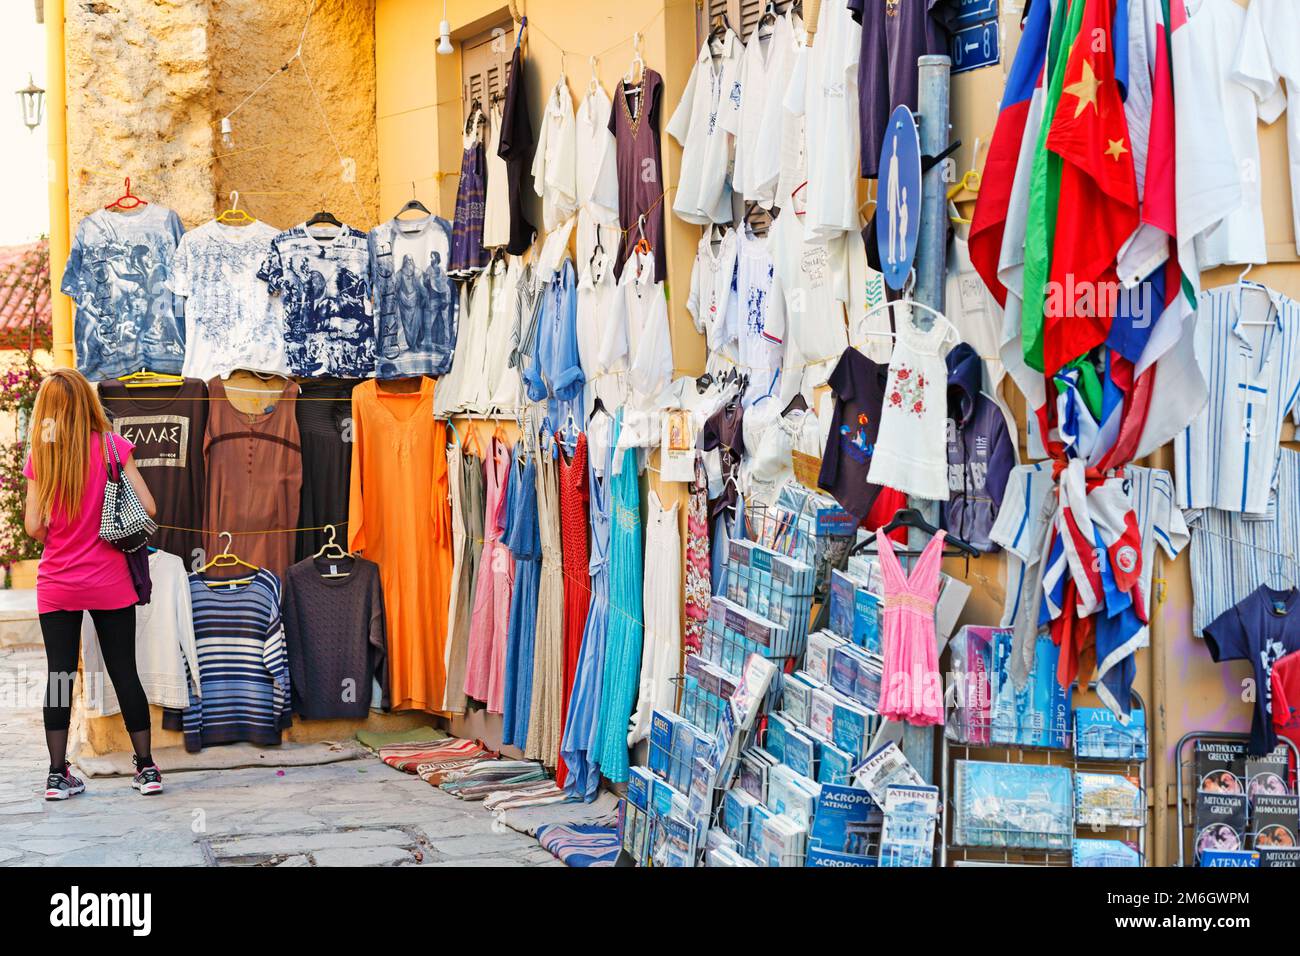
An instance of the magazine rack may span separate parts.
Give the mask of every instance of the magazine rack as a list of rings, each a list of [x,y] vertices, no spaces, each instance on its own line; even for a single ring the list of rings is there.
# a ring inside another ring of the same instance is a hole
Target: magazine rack
[[[1072,720],[1068,747],[1052,747],[993,742],[973,744],[956,741],[943,734],[943,757],[941,771],[940,865],[1005,865],[1072,867],[1072,838],[1080,833],[1135,843],[1144,866],[1146,862],[1146,826],[1104,826],[1075,823],[1063,848],[1016,846],[1017,842],[1047,842],[1047,837],[1059,835],[1015,830],[986,832],[990,845],[959,845],[954,842],[953,826],[956,809],[954,799],[955,761],[964,759],[1013,764],[1022,763],[1065,767],[1073,772],[1121,774],[1137,778],[1144,819],[1148,805],[1147,761],[1132,755],[1113,758],[1080,757],[1075,753]],[[1146,709],[1140,695],[1134,690],[1131,695],[1133,709]],[[1072,785],[1071,801],[1076,800]]]
[[[1179,741],[1174,751],[1176,804],[1178,815],[1178,828],[1177,867],[1187,866],[1186,857],[1187,849],[1195,838],[1195,802],[1196,788],[1194,758],[1195,743],[1205,741],[1224,743],[1249,743],[1250,734],[1240,733],[1202,731],[1193,731],[1184,735]],[[1290,752],[1292,772],[1296,773],[1300,765],[1300,751],[1290,739],[1279,736],[1279,744],[1286,746]],[[1247,836],[1251,837],[1253,846],[1254,831],[1248,831]],[[1190,793],[1191,800],[1185,800],[1184,793]]]

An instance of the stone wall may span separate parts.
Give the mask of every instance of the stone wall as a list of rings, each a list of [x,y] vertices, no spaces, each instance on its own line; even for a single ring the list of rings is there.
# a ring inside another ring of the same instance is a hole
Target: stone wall
[[[239,190],[248,211],[274,225],[284,228],[324,208],[364,230],[376,221],[378,187],[375,127],[374,0],[96,0],[68,3],[66,28],[70,205],[72,224],[119,195],[124,177],[131,176],[136,194],[175,209],[187,227],[198,225],[226,207],[230,190]],[[219,119],[293,55],[310,1],[318,3],[304,42],[303,60],[279,74],[234,117],[234,149],[222,145]]]

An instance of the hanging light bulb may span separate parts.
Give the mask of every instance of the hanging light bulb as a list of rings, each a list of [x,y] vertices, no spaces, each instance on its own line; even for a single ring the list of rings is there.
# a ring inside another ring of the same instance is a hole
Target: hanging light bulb
[[[450,37],[450,25],[446,13],[446,2],[444,1],[444,6],[443,17],[439,25],[439,29],[440,37],[436,52],[440,55],[451,55],[454,51]]]
[[[233,127],[231,118],[228,116],[221,119],[221,136],[223,147],[230,149],[234,148],[235,144],[233,136]]]

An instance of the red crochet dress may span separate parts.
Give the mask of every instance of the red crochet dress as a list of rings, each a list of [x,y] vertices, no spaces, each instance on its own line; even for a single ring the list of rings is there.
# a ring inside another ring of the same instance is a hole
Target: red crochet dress
[[[589,560],[588,521],[589,488],[587,474],[587,440],[585,434],[579,434],[572,458],[567,458],[561,450],[559,465],[560,504],[564,584],[564,613],[563,706],[561,712],[561,737],[563,732],[587,618],[591,594]],[[567,769],[562,758],[557,768],[557,784],[563,787],[567,774]],[[557,432],[557,446],[563,448]]]

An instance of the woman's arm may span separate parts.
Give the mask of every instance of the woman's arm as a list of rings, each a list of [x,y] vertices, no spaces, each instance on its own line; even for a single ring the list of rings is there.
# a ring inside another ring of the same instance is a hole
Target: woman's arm
[[[34,539],[43,543],[46,538],[48,527],[41,519],[40,511],[37,494],[36,482],[28,478],[27,485],[24,519],[24,526],[28,535]]]
[[[146,512],[152,517],[156,515],[156,505],[145,481],[139,471],[133,456],[128,456],[123,463],[123,469]]]

